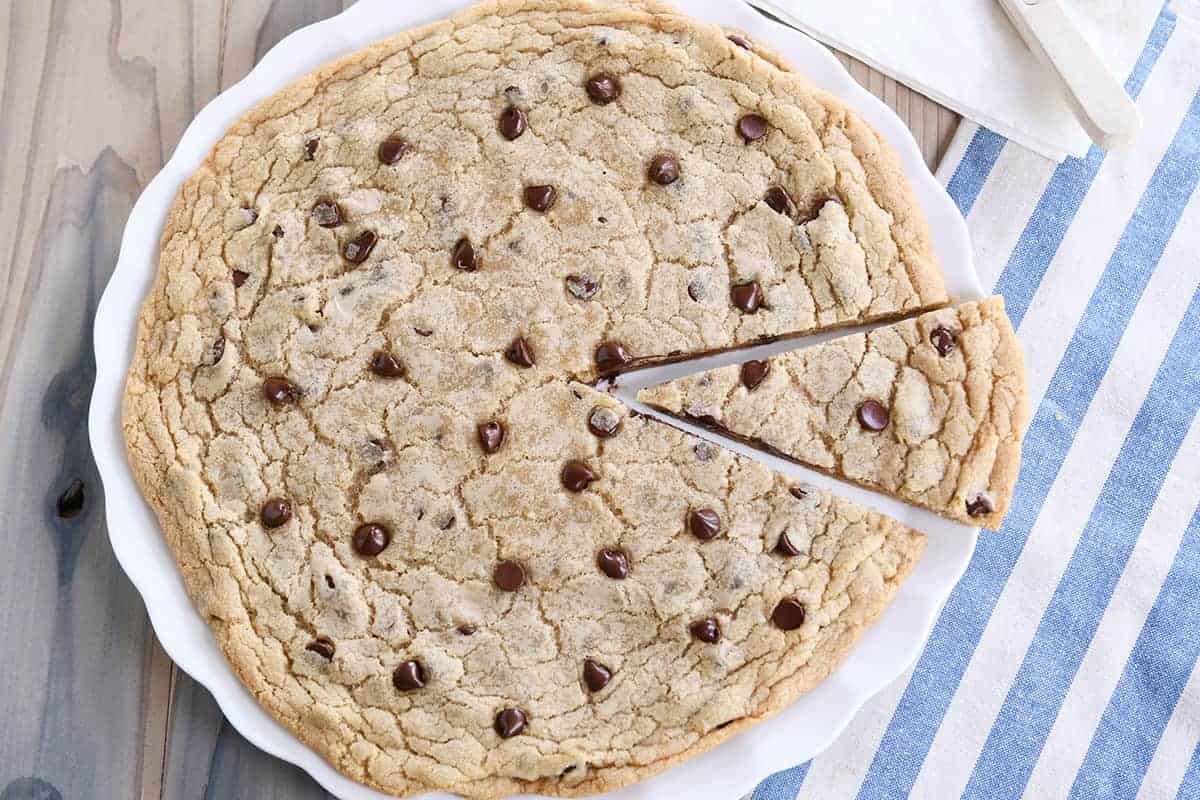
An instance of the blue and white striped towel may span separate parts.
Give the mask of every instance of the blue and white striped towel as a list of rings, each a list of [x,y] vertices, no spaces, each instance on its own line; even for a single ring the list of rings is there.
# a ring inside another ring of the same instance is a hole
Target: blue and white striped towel
[[[1000,533],[983,535],[969,570],[950,598],[917,665],[891,688],[869,703],[830,750],[813,761],[772,777],[757,788],[752,800],[877,800],[881,798],[1200,799],[1200,417],[1200,37],[1200,23],[1164,10],[1128,82],[1145,118],[1145,131],[1136,148],[1053,165],[985,129],[963,125],[941,170],[944,182],[968,219],[982,281],[1004,295],[1026,352],[1033,416],[1012,511]]]

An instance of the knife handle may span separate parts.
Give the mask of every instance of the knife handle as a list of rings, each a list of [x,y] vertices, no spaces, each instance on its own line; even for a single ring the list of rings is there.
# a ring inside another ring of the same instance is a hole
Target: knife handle
[[[1069,100],[1082,126],[1096,144],[1106,150],[1127,146],[1135,140],[1141,128],[1141,115],[1133,101],[1068,15],[1058,0],[999,0],[1002,6],[1031,50],[1055,72],[1066,87]]]

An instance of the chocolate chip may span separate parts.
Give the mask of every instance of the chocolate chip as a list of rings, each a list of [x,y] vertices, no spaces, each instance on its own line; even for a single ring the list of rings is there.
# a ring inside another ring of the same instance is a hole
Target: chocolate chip
[[[618,432],[621,422],[620,415],[612,409],[601,406],[596,406],[591,411],[588,417],[588,428],[591,433],[601,439],[610,438]]]
[[[417,335],[422,337],[427,338],[433,335],[433,331],[429,329],[425,328],[419,327],[414,326],[413,330]]]
[[[396,136],[391,136],[380,143],[377,151],[377,155],[380,162],[387,165],[393,165],[399,161],[408,153],[411,148],[410,144],[403,138]]]
[[[863,429],[874,432],[882,431],[887,427],[890,421],[890,413],[887,407],[877,401],[870,399],[860,404],[857,411],[857,417]]]
[[[352,543],[355,550],[359,555],[370,557],[377,556],[387,548],[391,540],[390,531],[380,523],[366,523],[358,527],[353,534]]]
[[[516,140],[526,131],[527,125],[525,114],[519,109],[514,106],[508,106],[502,113],[499,119],[499,131],[505,138],[511,141]]]
[[[606,73],[599,73],[589,78],[586,83],[586,91],[593,103],[603,106],[612,103],[620,96],[622,88],[618,79]]]
[[[441,522],[437,523],[438,528],[443,531],[447,531],[453,528],[456,523],[456,517],[453,511],[448,511],[442,518]]]
[[[346,260],[354,264],[360,264],[368,258],[378,241],[378,236],[374,231],[365,230],[345,245],[343,254]]]
[[[603,343],[597,348],[594,355],[597,367],[601,375],[606,377],[618,371],[624,366],[633,361],[633,357],[627,351],[622,343],[613,341]]]
[[[565,283],[567,291],[576,298],[584,301],[591,300],[598,292],[600,288],[600,284],[599,280],[592,276],[587,274],[580,274],[566,276]]]
[[[518,337],[509,346],[505,352],[505,358],[510,362],[524,368],[530,368],[534,366],[536,362],[534,353],[527,341],[522,337]]]
[[[326,584],[329,589],[335,589],[336,585],[334,580],[332,576],[327,574],[324,578]]]
[[[378,376],[391,379],[402,378],[406,373],[406,369],[400,360],[389,352],[378,350],[373,353],[369,363],[371,371]]]
[[[780,536],[775,548],[774,552],[779,555],[787,557],[795,557],[801,555],[801,551],[794,544],[786,532]]]
[[[704,643],[715,644],[721,639],[721,630],[717,620],[709,618],[695,622],[690,625],[689,630],[693,638]]]
[[[79,479],[74,479],[60,495],[56,503],[56,513],[59,518],[70,519],[78,516],[84,507],[85,499],[85,484]]]
[[[243,286],[249,277],[249,273],[236,269],[232,271],[232,282],[235,288],[239,288]]]
[[[321,227],[326,228],[334,228],[343,224],[343,215],[340,207],[336,202],[326,199],[321,199],[314,204],[311,211],[312,217],[315,223]]]
[[[586,659],[582,671],[584,683],[588,690],[593,693],[603,690],[611,680],[612,676],[611,670],[602,664],[591,659]]]
[[[318,655],[327,660],[331,660],[334,656],[336,648],[334,643],[329,637],[321,636],[308,643],[305,649]]]
[[[702,541],[709,541],[715,538],[721,529],[721,521],[719,515],[713,510],[709,508],[690,511],[688,518],[688,528],[692,535]]]
[[[944,326],[939,325],[930,333],[930,341],[941,357],[945,357],[955,350],[957,345],[957,335],[953,332]]]
[[[557,192],[554,186],[547,185],[526,186],[523,195],[524,203],[530,209],[538,212],[545,213],[554,205],[557,198]]]
[[[753,142],[763,138],[768,133],[768,123],[764,118],[756,114],[748,114],[738,120],[737,127],[738,132],[747,143]]]
[[[730,42],[743,49],[750,50],[752,49],[752,44],[748,38],[739,34],[731,34],[727,37]]]
[[[666,154],[660,154],[651,161],[648,170],[648,176],[654,183],[664,186],[671,185],[680,178],[680,163],[674,156]]]
[[[493,454],[499,451],[505,439],[505,428],[501,423],[493,420],[486,423],[479,424],[477,428],[478,439],[484,452],[488,454]]]
[[[271,529],[276,529],[281,527],[291,520],[293,513],[292,506],[289,500],[277,497],[268,500],[264,503],[260,511],[260,519],[264,527]]]
[[[426,679],[423,667],[419,661],[410,660],[400,663],[393,673],[393,684],[398,691],[405,692],[424,688]]]
[[[794,486],[789,489],[789,493],[795,498],[799,500],[805,500],[808,496],[808,492],[803,488]]]
[[[308,140],[307,140],[304,146],[305,160],[311,161],[314,158],[319,146],[319,138],[313,138]]]
[[[707,295],[707,284],[702,278],[697,278],[689,282],[687,291],[690,298],[696,302],[700,302],[704,300]]]
[[[695,455],[698,461],[707,462],[711,460],[716,454],[716,449],[710,443],[702,441],[696,444],[693,449]]]
[[[994,507],[989,498],[982,494],[978,494],[975,498],[966,502],[966,508],[967,512],[972,518],[976,518],[986,516],[994,512]]]
[[[779,214],[790,217],[794,211],[794,204],[791,197],[783,187],[777,186],[773,186],[767,189],[764,200],[769,207]]]
[[[769,374],[771,369],[769,361],[760,361],[756,360],[747,362],[741,366],[741,381],[748,391],[752,391],[758,387],[766,378]]]
[[[455,268],[463,271],[472,272],[477,269],[477,263],[475,251],[470,240],[464,237],[457,242],[452,253],[452,263]]]
[[[461,635],[466,637],[473,636],[477,631],[475,626],[469,624],[465,624],[457,627],[457,632]]]
[[[222,336],[218,336],[214,341],[210,349],[210,356],[209,365],[214,366],[220,362],[224,354],[226,346],[226,339]]]
[[[580,493],[587,489],[591,483],[599,479],[599,475],[584,462],[577,460],[568,461],[563,468],[560,476],[563,486],[571,492]]]
[[[756,281],[752,281],[734,286],[731,290],[731,296],[733,304],[744,313],[755,314],[762,306],[762,291],[760,286]]]
[[[276,240],[284,238],[285,233],[283,229],[280,225],[276,225],[272,231],[272,235]]]
[[[786,598],[778,604],[772,614],[772,621],[776,627],[784,631],[792,631],[802,627],[806,615],[805,608],[801,602],[793,598]]]
[[[628,556],[624,551],[614,548],[604,548],[597,553],[596,562],[599,569],[610,578],[617,580],[622,580],[628,577],[630,570]]]
[[[295,385],[285,378],[276,376],[265,380],[263,386],[263,393],[267,400],[276,405],[282,405],[294,403],[300,395],[300,391]]]
[[[496,732],[501,738],[506,739],[519,735],[525,729],[527,722],[526,714],[518,708],[506,708],[498,713],[495,719],[494,728]]]
[[[526,577],[524,567],[515,561],[504,561],[496,566],[493,573],[493,580],[497,587],[504,591],[515,592],[525,583]]]

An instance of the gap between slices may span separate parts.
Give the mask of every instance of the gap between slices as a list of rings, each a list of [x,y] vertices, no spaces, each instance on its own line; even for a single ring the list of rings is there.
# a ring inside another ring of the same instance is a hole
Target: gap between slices
[[[660,383],[635,387],[639,404],[759,450],[965,524],[998,529],[1008,509],[1019,470],[1021,443],[1029,418],[1023,357],[1000,297],[993,297],[838,336],[773,354],[714,368],[703,368]],[[761,348],[748,351],[758,357]]]

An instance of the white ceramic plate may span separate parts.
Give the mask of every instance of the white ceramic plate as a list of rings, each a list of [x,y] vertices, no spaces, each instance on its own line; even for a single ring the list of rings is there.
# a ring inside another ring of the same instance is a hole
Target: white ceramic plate
[[[179,185],[193,172],[223,133],[252,106],[320,65],[392,33],[431,22],[469,4],[466,0],[426,0],[420,3],[389,0],[361,0],[345,13],[293,33],[271,50],[245,79],[212,101],[189,126],[172,158],[141,195],[126,226],[118,264],[98,308],[95,324],[97,374],[90,412],[91,445],[104,485],[109,535],[117,558],[143,598],[158,638],[176,664],[211,691],[229,722],[257,747],[299,766],[341,800],[383,800],[384,796],[345,778],[269,716],[237,680],[204,621],[193,608],[153,514],[139,494],[126,459],[119,419],[124,377],[132,354],[136,315],[157,268],[159,235]],[[867,492],[848,487],[775,460],[765,459],[782,471],[865,502],[930,535],[929,550],[886,613],[834,675],[782,713],[701,756],[656,777],[608,796],[608,800],[686,797],[690,800],[729,800],[740,797],[773,772],[802,763],[829,746],[864,702],[904,672],[919,654],[938,612],[969,561],[977,532]],[[928,217],[951,294],[964,300],[982,297],[966,228],[954,204],[926,167],[907,128],[886,106],[858,86],[826,48],[761,16],[742,3],[725,0],[676,0],[676,6],[706,21],[740,29],[778,51],[814,83],[843,98],[859,110],[896,149]],[[626,379],[621,394],[680,371],[678,366]],[[444,800],[450,796],[429,794],[425,800]]]

